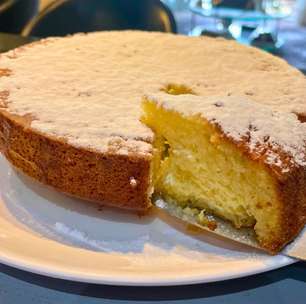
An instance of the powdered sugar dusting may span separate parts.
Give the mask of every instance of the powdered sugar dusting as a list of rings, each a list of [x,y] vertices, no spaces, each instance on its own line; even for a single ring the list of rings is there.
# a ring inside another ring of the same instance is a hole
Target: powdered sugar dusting
[[[290,166],[297,165],[302,166],[306,166],[306,124],[300,122],[295,114],[277,111],[273,110],[270,106],[259,104],[244,97],[219,96],[205,97],[200,97],[192,95],[178,95],[158,94],[154,96],[149,96],[149,99],[168,109],[177,111],[186,116],[202,115],[203,118],[220,127],[226,136],[237,142],[247,142],[248,148],[251,152],[264,156],[264,161],[269,164],[275,166],[280,167],[284,173],[288,171]],[[286,157],[282,156],[280,152],[285,153]]]
[[[151,153],[152,132],[139,122],[140,110],[139,105],[142,95],[148,92],[156,93],[169,84],[182,84],[191,89],[199,95],[208,96],[218,93],[248,95],[253,100],[271,105],[286,111],[294,111],[306,114],[306,81],[302,75],[283,61],[253,48],[247,48],[236,43],[219,39],[201,38],[193,38],[176,35],[128,31],[126,32],[105,32],[79,35],[62,38],[50,38],[39,44],[1,55],[0,68],[12,71],[11,75],[0,78],[1,90],[9,90],[8,110],[12,113],[21,115],[30,114],[36,118],[31,124],[32,128],[57,137],[63,137],[71,144],[78,147],[92,148],[101,151],[109,151],[124,155],[136,152],[142,155]]]

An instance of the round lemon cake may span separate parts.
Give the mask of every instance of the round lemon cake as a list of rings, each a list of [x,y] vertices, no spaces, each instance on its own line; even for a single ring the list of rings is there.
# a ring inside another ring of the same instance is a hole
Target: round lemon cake
[[[48,38],[1,55],[0,62],[0,141],[2,153],[15,167],[37,180],[67,194],[108,205],[140,211],[146,210],[151,206],[150,197],[153,191],[152,178],[152,168],[154,132],[140,122],[141,110],[140,103],[143,95],[164,92],[172,95],[187,94],[202,96],[216,96],[245,97],[250,101],[266,105],[278,111],[295,113],[302,122],[306,117],[306,79],[301,73],[281,59],[259,50],[226,40],[200,37],[194,38],[170,34],[133,31],[116,31],[74,35],[63,38]]]

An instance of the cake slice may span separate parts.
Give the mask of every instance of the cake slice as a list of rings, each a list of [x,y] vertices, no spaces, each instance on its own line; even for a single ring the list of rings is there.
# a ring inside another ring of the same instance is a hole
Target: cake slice
[[[296,114],[277,112],[268,107],[248,100],[244,97],[202,97],[186,94],[177,96],[162,93],[152,96],[147,96],[142,100],[143,112],[142,121],[155,132],[153,170],[154,191],[167,200],[172,200],[181,206],[195,208],[230,221],[236,228],[253,226],[260,246],[274,254],[295,237],[305,224],[306,218],[306,164],[305,151],[306,125],[298,120]]]

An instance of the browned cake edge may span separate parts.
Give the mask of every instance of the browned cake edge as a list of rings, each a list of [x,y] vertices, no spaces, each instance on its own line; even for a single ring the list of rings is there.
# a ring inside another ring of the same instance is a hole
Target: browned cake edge
[[[76,197],[106,205],[138,211],[145,211],[151,206],[150,199],[150,169],[151,159],[150,155],[123,155],[108,153],[101,153],[81,148],[76,148],[57,138],[39,133],[28,126],[26,117],[20,117],[1,110],[0,115],[0,149],[9,162],[24,173],[44,184],[51,186],[60,191]]]
[[[293,240],[304,227],[306,223],[306,171],[304,167],[295,168],[285,179],[280,179],[276,177],[276,188],[279,199],[280,216],[281,215],[279,223],[279,233],[269,240],[260,244],[264,248],[268,249],[272,253],[277,253],[286,245]],[[271,172],[275,177],[275,172]]]

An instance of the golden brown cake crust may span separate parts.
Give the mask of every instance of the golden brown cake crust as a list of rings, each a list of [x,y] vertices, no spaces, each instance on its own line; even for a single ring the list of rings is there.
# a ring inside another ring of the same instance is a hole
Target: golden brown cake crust
[[[280,207],[281,209],[281,218],[280,225],[282,233],[278,235],[278,239],[274,240],[270,243],[262,244],[262,246],[266,248],[273,253],[277,253],[288,243],[293,240],[306,224],[306,175],[305,168],[295,168],[291,173],[286,179],[286,181],[278,181],[277,187],[279,196],[279,199],[282,203]]]
[[[76,148],[60,140],[39,133],[28,127],[29,123],[29,118],[12,115],[1,109],[0,114],[0,143],[2,152],[9,161],[17,168],[34,179],[51,186],[60,191],[71,195],[103,204],[137,211],[144,211],[150,207],[150,203],[148,190],[150,187],[150,158],[146,156],[142,158],[137,155],[133,157],[125,155],[108,154],[104,154],[84,149]]]

